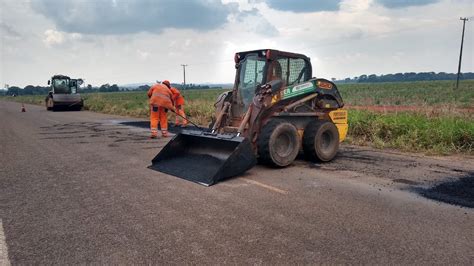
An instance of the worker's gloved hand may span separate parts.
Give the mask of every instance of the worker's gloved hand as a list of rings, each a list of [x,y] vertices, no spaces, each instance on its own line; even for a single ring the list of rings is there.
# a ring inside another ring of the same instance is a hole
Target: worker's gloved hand
[[[156,106],[152,106],[152,111],[154,112],[158,112],[158,107]]]

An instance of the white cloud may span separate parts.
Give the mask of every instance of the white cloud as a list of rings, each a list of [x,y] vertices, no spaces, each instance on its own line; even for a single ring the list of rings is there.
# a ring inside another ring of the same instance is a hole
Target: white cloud
[[[142,60],[147,60],[149,58],[150,54],[149,52],[143,51],[139,49],[137,51],[138,57]]]
[[[257,8],[254,8],[250,10],[243,11],[233,16],[230,16],[230,20],[231,24],[238,25],[241,31],[243,30],[250,33],[251,32],[264,36],[275,36],[279,33],[275,26],[268,21],[264,16],[262,16]]]
[[[340,7],[342,11],[353,12],[358,12],[367,10],[370,6],[372,4],[373,0],[344,0],[340,5]]]
[[[79,33],[73,33],[69,34],[70,39],[74,41],[78,41],[83,39],[83,35]]]
[[[49,47],[62,44],[63,43],[65,38],[64,37],[63,33],[60,32],[52,29],[49,29],[44,32],[44,37],[43,42]]]

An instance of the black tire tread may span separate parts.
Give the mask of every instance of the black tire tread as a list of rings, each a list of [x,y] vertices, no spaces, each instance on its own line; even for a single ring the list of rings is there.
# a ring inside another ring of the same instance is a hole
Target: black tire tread
[[[266,124],[261,131],[257,141],[259,160],[260,163],[270,165],[274,165],[273,160],[271,159],[269,147],[268,143],[269,143],[271,135],[274,130],[279,124],[283,122],[283,120],[277,119],[273,119]]]
[[[285,120],[281,119],[272,119],[266,124],[264,126],[257,140],[258,156],[260,163],[268,165],[275,167],[285,167],[280,165],[279,165],[274,162],[271,156],[270,145],[269,145],[271,138],[272,134],[276,128],[280,125],[284,123],[291,123]],[[299,146],[298,149],[299,151]]]
[[[313,121],[308,124],[305,129],[303,136],[303,149],[306,159],[310,161],[317,162],[326,162],[332,160],[337,152],[339,145],[339,140],[337,137],[337,142],[338,142],[337,146],[336,151],[333,157],[329,159],[321,157],[315,149],[315,141],[316,141],[315,137],[321,126],[327,123],[331,123],[335,126],[332,122],[328,121],[321,121]],[[337,133],[337,127],[336,130]]]

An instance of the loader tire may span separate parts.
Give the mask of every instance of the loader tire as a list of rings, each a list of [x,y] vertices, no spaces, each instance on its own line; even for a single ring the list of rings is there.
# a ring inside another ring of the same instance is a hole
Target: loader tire
[[[291,123],[281,120],[275,119],[267,123],[263,128],[257,141],[259,160],[261,163],[278,167],[285,167],[291,164],[295,159],[298,154],[300,146],[300,139],[296,127]]]
[[[327,121],[311,121],[306,127],[304,131],[303,138],[303,148],[305,156],[308,160],[315,162],[327,162],[333,159],[336,155],[338,151],[339,145],[339,134],[337,128],[334,123]]]

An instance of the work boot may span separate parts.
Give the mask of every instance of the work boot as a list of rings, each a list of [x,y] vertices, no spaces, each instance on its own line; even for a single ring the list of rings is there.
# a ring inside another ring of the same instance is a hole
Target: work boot
[[[165,138],[169,137],[169,135],[167,131],[163,131],[162,133],[162,137]]]
[[[150,139],[154,139],[158,138],[158,132],[156,132],[152,131],[150,138]]]

